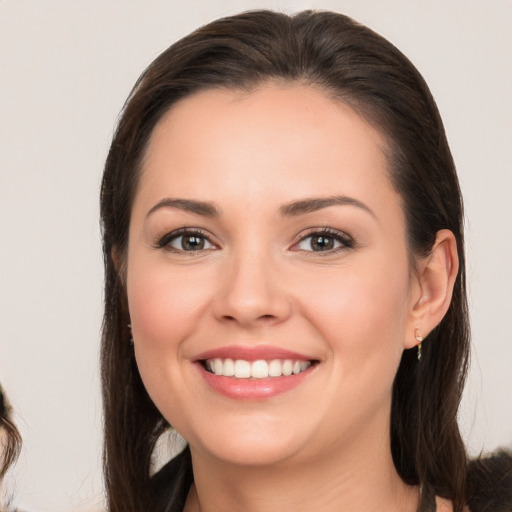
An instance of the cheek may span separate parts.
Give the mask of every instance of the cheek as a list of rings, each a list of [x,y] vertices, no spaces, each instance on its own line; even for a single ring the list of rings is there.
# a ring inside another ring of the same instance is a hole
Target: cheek
[[[311,279],[304,283],[303,305],[304,315],[309,316],[328,342],[331,352],[338,352],[340,357],[336,359],[346,368],[382,364],[386,359],[393,367],[399,361],[403,348],[404,333],[407,316],[407,298],[409,289],[408,268],[406,262],[393,267],[372,265],[362,269],[346,268],[334,272],[322,281]]]
[[[159,259],[134,254],[127,268],[127,290],[129,310],[137,365],[147,391],[155,404],[169,422],[174,425],[174,415],[177,410],[186,410],[186,405],[182,403],[182,397],[189,396],[190,390],[186,389],[186,380],[184,372],[188,371],[184,354],[187,340],[193,336],[204,314],[205,305],[208,300],[206,296],[207,287],[201,285],[207,277],[195,272],[197,279],[183,271],[171,269],[165,258]]]
[[[205,286],[199,286],[202,278],[192,279],[188,278],[178,271],[170,271],[165,262],[158,262],[152,261],[147,264],[134,258],[132,262],[128,267],[127,288],[129,309],[133,335],[137,345],[145,350],[176,350],[182,340],[187,337],[197,324],[198,319],[202,312],[205,301]]]

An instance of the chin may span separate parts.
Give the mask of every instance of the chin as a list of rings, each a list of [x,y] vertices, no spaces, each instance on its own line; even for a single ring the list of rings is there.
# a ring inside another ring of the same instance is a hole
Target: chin
[[[292,458],[298,451],[289,445],[284,445],[268,440],[265,442],[256,443],[248,440],[244,441],[234,443],[231,441],[225,443],[217,442],[215,447],[200,447],[207,450],[210,456],[226,464],[246,467],[251,466],[255,467],[268,466],[278,466],[285,463]],[[194,446],[191,446],[191,450],[194,451]]]
[[[188,438],[185,431],[184,436],[188,441],[193,454],[195,452],[214,458],[227,464],[243,466],[266,466],[282,464],[301,453],[304,448],[308,446],[308,440],[303,431],[294,431],[290,429],[289,422],[278,425],[274,422],[261,421],[250,421],[248,425],[243,422],[233,422],[229,425],[215,425],[210,423],[208,431],[201,436],[198,432]]]

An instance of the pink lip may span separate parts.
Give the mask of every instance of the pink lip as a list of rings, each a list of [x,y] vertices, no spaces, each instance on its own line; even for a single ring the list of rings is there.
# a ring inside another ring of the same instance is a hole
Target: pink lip
[[[221,358],[242,359],[248,361],[264,360],[283,359],[288,359],[306,361],[313,360],[313,358],[288,350],[268,345],[261,345],[248,347],[242,346],[228,346],[210,350],[202,353],[193,358],[197,361],[203,361],[208,359]]]
[[[268,399],[288,391],[300,385],[304,380],[308,378],[317,365],[312,365],[304,371],[296,375],[269,378],[267,379],[239,379],[215,375],[207,371],[200,363],[196,365],[206,383],[215,391],[231,399],[246,400],[261,400]]]
[[[205,381],[213,391],[232,399],[245,400],[265,400],[294,389],[311,376],[317,365],[315,363],[300,374],[263,379],[238,379],[231,377],[226,377],[212,374],[205,369],[203,362],[209,359],[221,358],[242,359],[248,361],[282,359],[287,359],[307,361],[314,359],[295,352],[267,345],[246,347],[242,346],[231,346],[214,349],[201,353],[194,358],[198,370]]]

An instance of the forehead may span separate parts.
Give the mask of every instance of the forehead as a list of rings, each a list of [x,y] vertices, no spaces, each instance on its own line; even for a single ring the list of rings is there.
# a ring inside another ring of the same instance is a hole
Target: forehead
[[[166,113],[153,130],[143,163],[139,191],[156,197],[167,187],[167,194],[180,197],[195,196],[199,199],[207,199],[215,190],[219,198],[229,201],[243,196],[246,202],[252,197],[275,195],[282,202],[306,195],[341,193],[351,195],[386,189],[387,193],[393,194],[388,177],[387,147],[383,136],[346,104],[328,97],[323,91],[313,87],[298,85],[267,85],[249,92],[222,90],[211,90],[199,92],[177,103]]]

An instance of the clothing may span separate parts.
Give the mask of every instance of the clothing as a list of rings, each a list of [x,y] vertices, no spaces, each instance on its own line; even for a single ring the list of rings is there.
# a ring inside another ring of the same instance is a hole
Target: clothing
[[[502,450],[488,457],[476,459],[470,462],[467,488],[469,512],[512,512],[512,454]],[[188,493],[193,480],[190,450],[187,446],[183,451],[163,467],[152,479],[153,490],[159,498],[156,512],[183,512]],[[429,496],[424,496],[425,501],[423,510],[435,512],[435,495],[429,492]]]
[[[158,505],[155,512],[183,512],[188,493],[193,481],[193,477],[190,451],[188,445],[180,454],[175,457],[160,470],[152,479],[153,490],[158,498]],[[175,485],[168,485],[171,481]]]

